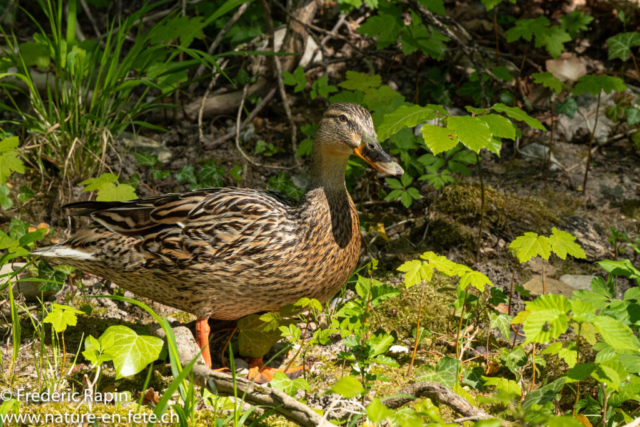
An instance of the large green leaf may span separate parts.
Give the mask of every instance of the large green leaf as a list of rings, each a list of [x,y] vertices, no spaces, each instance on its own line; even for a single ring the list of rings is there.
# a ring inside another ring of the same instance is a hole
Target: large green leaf
[[[492,134],[491,130],[486,122],[477,117],[467,116],[452,116],[447,119],[447,127],[455,132],[460,141],[469,148],[477,153],[482,149],[488,147],[492,140]]]
[[[541,122],[534,118],[530,116],[519,108],[517,107],[510,107],[505,105],[501,103],[497,103],[492,106],[493,110],[497,112],[501,112],[506,114],[513,119],[520,121],[523,121],[533,128],[545,131],[546,129]]]
[[[141,336],[131,329],[125,326],[119,325],[114,326],[110,326],[102,335],[99,340],[104,350],[108,352],[113,358],[113,362],[116,370],[116,379],[137,374],[141,371],[150,363],[158,359],[161,350],[163,346],[163,342],[160,338],[149,336]],[[114,343],[106,349],[104,344],[108,341]]]
[[[123,184],[108,183],[102,185],[99,190],[96,200],[99,201],[127,201],[134,200],[138,198],[135,193],[135,189],[131,185]]]
[[[276,342],[280,340],[281,334],[279,329],[265,331],[265,323],[260,319],[261,315],[253,314],[243,318],[238,321],[239,338],[238,339],[239,351],[242,356],[247,357],[255,358],[263,356],[267,353]]]
[[[397,270],[405,273],[404,276],[405,284],[407,287],[411,287],[419,283],[424,280],[427,281],[431,280],[433,269],[424,266],[420,260],[414,260],[410,261],[407,261],[397,268]]]
[[[309,392],[311,391],[309,383],[303,378],[297,378],[293,380],[289,379],[284,372],[277,372],[270,383],[272,386],[274,388],[282,391],[290,396],[295,397],[298,390],[305,390]]]
[[[523,323],[523,328],[526,338],[526,343],[536,342],[537,343],[546,343],[566,332],[568,324],[568,316],[563,312],[556,309],[549,309],[532,312]]]
[[[523,403],[523,408],[525,411],[529,411],[532,405],[535,404],[542,405],[553,400],[563,387],[566,381],[566,377],[560,377],[560,378],[545,386],[539,389],[534,391],[527,394]]]
[[[76,314],[85,314],[85,313],[69,306],[56,304],[55,303],[51,305],[53,309],[45,318],[43,323],[50,323],[55,331],[59,333],[65,331],[68,326],[75,326],[77,323],[77,318]]]
[[[541,84],[545,87],[549,88],[553,90],[558,94],[561,92],[565,85],[556,77],[552,73],[548,72],[542,73],[533,73],[532,76],[534,79],[534,83]]]
[[[632,47],[640,46],[640,33],[636,32],[626,32],[622,33],[619,33],[607,39],[606,41],[609,51],[609,60],[618,58],[626,61],[632,54]]]
[[[633,333],[631,329],[618,320],[608,316],[596,316],[593,321],[594,326],[595,325],[603,340],[613,348],[617,350],[630,350],[637,351],[640,347],[637,337]]]
[[[511,315],[500,313],[502,314],[495,313],[490,314],[490,328],[497,328],[506,340],[510,340],[510,326],[513,319]]]
[[[559,257],[564,260],[568,254],[576,258],[585,259],[586,257],[585,252],[579,244],[575,243],[576,237],[564,231],[559,230],[553,226],[552,230],[552,234],[549,238],[549,243],[550,241],[552,251]]]
[[[350,376],[346,376],[338,380],[326,393],[336,393],[346,398],[350,398],[359,396],[366,391],[360,382],[354,377]]]
[[[618,92],[626,90],[627,88],[622,79],[606,75],[597,76],[593,75],[586,75],[579,78],[573,90],[573,94],[577,96],[589,92],[592,96],[596,96],[603,90],[607,95],[613,91]]]
[[[545,236],[540,236],[536,233],[531,232],[527,232],[523,235],[518,237],[509,245],[509,250],[513,251],[518,258],[520,263],[526,262],[535,257],[539,256],[547,260],[549,259],[551,248],[549,238]]]
[[[405,127],[414,127],[420,123],[436,118],[438,114],[445,115],[440,111],[435,110],[430,106],[422,107],[418,105],[407,106],[403,105],[391,113],[384,115],[383,122],[378,126],[377,131],[378,139],[382,141],[387,138],[396,133]]]
[[[486,122],[490,129],[492,133],[494,138],[507,138],[515,141],[516,134],[516,130],[512,122],[508,119],[502,116],[494,114],[487,114],[487,115],[478,116],[482,121]]]
[[[469,270],[462,274],[459,282],[460,288],[464,290],[464,289],[470,285],[475,288],[482,292],[483,292],[486,286],[493,286],[489,278],[481,272]]]
[[[341,87],[350,90],[359,90],[363,92],[370,88],[378,88],[381,84],[381,76],[377,74],[375,75],[370,75],[353,71],[346,71],[346,80],[337,85]]]

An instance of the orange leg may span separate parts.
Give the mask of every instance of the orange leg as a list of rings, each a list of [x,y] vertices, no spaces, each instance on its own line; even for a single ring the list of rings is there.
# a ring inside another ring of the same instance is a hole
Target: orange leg
[[[209,340],[210,328],[208,324],[208,317],[203,319],[197,319],[196,324],[196,340],[199,348],[204,349],[202,353],[206,366],[209,368],[212,366],[211,357],[208,344]]]
[[[301,366],[293,367],[287,370],[272,368],[265,365],[263,361],[263,357],[256,358],[249,358],[245,359],[249,365],[249,370],[248,379],[255,379],[255,382],[259,384],[263,384],[271,381],[277,372],[284,372],[289,377],[293,379],[302,374],[303,367]]]

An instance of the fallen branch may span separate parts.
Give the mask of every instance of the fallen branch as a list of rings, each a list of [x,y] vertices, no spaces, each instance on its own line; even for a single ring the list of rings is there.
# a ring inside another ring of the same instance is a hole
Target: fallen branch
[[[434,403],[443,404],[449,406],[456,412],[461,414],[465,417],[474,417],[476,420],[494,418],[481,409],[475,407],[465,399],[439,383],[431,382],[419,382],[406,386],[396,393],[402,395],[414,396],[415,398],[424,397],[430,398]],[[414,400],[410,397],[403,396],[386,400],[383,404],[392,409],[396,409]]]

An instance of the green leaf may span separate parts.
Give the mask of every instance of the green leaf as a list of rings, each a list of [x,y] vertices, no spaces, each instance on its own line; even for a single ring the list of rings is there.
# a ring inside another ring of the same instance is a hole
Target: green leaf
[[[125,201],[134,200],[138,198],[135,193],[135,189],[129,185],[125,184],[121,184],[117,185],[113,183],[108,183],[102,185],[98,191],[96,201]]]
[[[19,53],[27,67],[36,66],[42,70],[46,69],[50,62],[51,49],[43,43],[35,42],[26,42],[19,45]]]
[[[575,117],[575,112],[577,111],[578,107],[577,103],[573,97],[568,97],[563,104],[562,102],[556,104],[556,108],[557,114],[564,114],[568,117],[572,119]]]
[[[25,172],[24,165],[22,161],[18,156],[18,151],[6,151],[0,155],[0,185],[5,184],[10,175],[12,171],[22,174]]]
[[[490,145],[492,138],[492,133],[487,123],[477,117],[465,116],[452,116],[447,119],[447,128],[454,131],[461,142],[469,148],[477,153],[482,149],[486,148]]]
[[[617,360],[610,360],[596,365],[595,371],[591,373],[591,376],[601,383],[603,383],[617,391],[623,381],[627,379],[628,374],[623,365]]]
[[[316,99],[319,96],[324,98],[328,98],[328,94],[336,92],[339,90],[334,86],[328,84],[328,75],[325,75],[319,79],[315,80],[312,85],[311,93],[310,94],[312,99]]]
[[[10,209],[13,205],[13,201],[9,198],[10,188],[5,184],[1,184],[0,187],[0,207],[5,211]]]
[[[117,182],[118,178],[117,176],[111,173],[103,173],[97,178],[91,178],[86,180],[79,183],[79,185],[84,185],[85,187],[83,190],[83,192],[98,190],[104,185],[111,183]]]
[[[549,88],[553,90],[558,94],[561,92],[564,87],[564,84],[550,72],[546,72],[542,73],[533,73],[531,77],[534,77],[534,83],[541,84],[545,87]]]
[[[635,107],[629,107],[625,108],[625,114],[627,121],[627,123],[631,126],[640,123],[640,109],[639,109]]]
[[[180,39],[180,46],[187,48],[195,38],[201,39],[201,32],[203,21],[203,17],[199,16],[192,17],[176,15],[172,18],[153,28],[149,42],[155,45],[162,43],[167,44],[172,40]]]
[[[507,41],[511,43],[522,38],[527,41],[531,41],[534,34],[537,36],[549,25],[549,21],[545,16],[541,16],[535,19],[523,19],[515,21],[515,26],[506,31]]]
[[[579,323],[588,322],[592,322],[596,311],[596,309],[593,304],[582,300],[576,297],[571,298],[572,312],[572,316],[573,320]]]
[[[540,296],[533,301],[529,301],[525,302],[527,310],[532,312],[537,311],[553,309],[559,310],[565,313],[567,313],[572,309],[572,305],[570,300],[566,297],[562,295],[550,294]]]
[[[590,363],[582,363],[576,365],[569,370],[566,375],[567,379],[566,383],[570,383],[584,380],[591,375],[591,373],[595,370],[595,366]]]
[[[517,382],[501,377],[490,377],[482,376],[485,386],[495,386],[497,390],[506,392],[511,394],[521,396],[523,392]]]
[[[141,336],[128,327],[120,325],[115,325],[108,328],[99,339],[104,349],[104,343],[111,340],[114,344],[108,347],[109,354],[113,356],[113,361],[116,372],[116,379],[131,376],[136,374],[143,370],[148,364],[158,359],[161,350],[163,346],[163,342],[160,338],[149,336]]]
[[[253,314],[242,318],[238,322],[238,330],[240,331],[238,341],[239,349],[241,356],[254,358],[264,356],[281,337],[280,330],[276,329],[275,330],[265,331],[265,323],[260,319],[261,315]]]
[[[419,381],[433,381],[445,385],[447,388],[452,389],[457,381],[458,375],[461,370],[461,364],[459,360],[449,357],[444,357],[437,362],[436,371],[426,372],[425,375],[418,378]]]
[[[419,124],[437,117],[439,112],[443,116],[447,114],[441,107],[429,105],[424,108],[418,105],[406,106],[403,105],[391,113],[384,115],[383,121],[377,128],[377,137],[381,141],[395,134],[405,127],[412,128]],[[431,107],[439,107],[437,110]]]
[[[14,151],[19,145],[19,138],[17,137],[10,137],[0,141],[0,153],[6,153],[4,152]]]
[[[216,163],[212,161],[207,161],[202,167],[199,173],[199,178],[200,184],[206,185],[208,187],[220,187],[224,185],[223,179],[223,175],[225,170],[217,167]]]
[[[355,378],[351,376],[347,376],[338,380],[326,393],[335,393],[347,398],[357,397],[366,392],[366,390],[359,381]]]
[[[536,233],[531,232],[527,232],[523,235],[518,237],[509,245],[509,250],[515,253],[518,258],[520,263],[523,263],[528,261],[535,257],[541,256],[543,259],[548,260],[550,255],[551,247],[549,238],[545,236],[540,236]]]
[[[496,67],[491,70],[494,75],[500,79],[505,80],[503,81],[509,82],[513,81],[513,77],[509,69],[503,66],[500,66]]]
[[[367,418],[373,423],[380,424],[384,421],[393,418],[396,413],[383,404],[379,398],[375,398],[366,408]]]
[[[293,380],[289,379],[284,372],[277,372],[270,383],[273,388],[277,389],[282,391],[290,396],[295,397],[296,393],[300,390],[305,390],[310,393],[311,389],[309,383],[303,378],[297,378]]]
[[[632,47],[640,46],[640,33],[636,32],[628,32],[624,33],[619,33],[605,40],[609,50],[608,60],[619,58],[625,61],[632,55]]]
[[[433,269],[434,268],[448,276],[452,276],[456,275],[456,267],[459,265],[452,261],[451,261],[444,256],[437,256],[433,251],[429,251],[424,253],[419,257],[422,259],[428,261],[428,266]]]
[[[197,185],[197,180],[194,174],[195,170],[193,166],[184,165],[181,169],[175,176],[176,180],[179,182],[183,182],[185,181],[195,185],[196,183]]]
[[[513,119],[527,123],[532,128],[541,130],[546,131],[546,128],[536,119],[530,116],[519,108],[517,107],[510,107],[505,105],[501,103],[497,103],[492,106],[493,110],[497,112],[501,112],[506,114]]]
[[[372,357],[386,353],[393,343],[394,343],[395,339],[392,335],[383,333],[376,335],[372,335],[369,340],[369,344],[371,345],[371,350],[368,356]]]
[[[510,340],[510,328],[513,317],[507,314],[503,314],[491,313],[490,318],[490,329],[497,328],[506,340]]]
[[[50,323],[55,331],[59,333],[65,331],[68,326],[75,326],[77,323],[77,318],[76,314],[83,314],[85,313],[68,306],[52,303],[53,310],[44,318],[44,323]]]
[[[528,412],[533,404],[542,405],[553,400],[563,387],[566,381],[566,377],[560,377],[560,378],[539,389],[534,391],[527,394],[523,403],[523,409]]]
[[[433,273],[433,270],[429,268],[426,268],[422,262],[418,260],[414,260],[410,261],[407,261],[397,268],[398,271],[404,272],[404,282],[407,287],[411,287],[423,281],[430,281]]]
[[[373,37],[377,36],[377,49],[383,49],[396,42],[404,23],[398,17],[388,14],[380,14],[368,18],[357,30],[358,33]]]
[[[622,79],[606,75],[597,76],[593,75],[586,75],[579,78],[573,90],[573,94],[577,96],[589,92],[592,96],[596,96],[603,90],[607,95],[613,91],[617,92],[626,90],[627,88]]]
[[[575,10],[570,13],[562,17],[561,27],[567,31],[574,40],[578,33],[588,29],[587,25],[592,22],[594,18],[592,16],[584,15],[581,11]]]
[[[551,250],[559,257],[564,260],[568,254],[576,258],[586,259],[586,254],[579,244],[575,243],[576,237],[564,231],[558,230],[555,226],[552,229],[552,234],[549,238],[549,242],[551,246]]]
[[[631,329],[618,320],[608,316],[595,316],[593,323],[604,341],[613,348],[617,350],[630,350],[637,351],[640,347],[637,337],[633,333]]]
[[[372,76],[367,74],[353,71],[346,71],[346,80],[337,85],[341,87],[350,90],[359,90],[363,92],[370,88],[377,88],[382,84],[381,76],[377,74]]]
[[[283,73],[283,84],[291,86],[295,86],[294,91],[296,93],[301,92],[306,87],[307,81],[305,76],[303,66],[298,66],[295,70],[293,74],[286,72]]]
[[[502,116],[494,114],[487,114],[479,117],[482,121],[486,122],[490,129],[492,133],[494,138],[505,138],[515,140],[516,135],[516,131],[515,127],[512,122],[508,119]]]
[[[135,158],[136,158],[137,166],[150,166],[152,167],[162,163],[158,161],[158,159],[157,155],[152,155],[142,152],[138,153],[132,153]]]
[[[443,16],[446,14],[443,0],[418,0],[420,4],[421,4],[429,10],[435,13]]]
[[[544,29],[536,35],[535,47],[545,47],[547,51],[554,59],[559,57],[562,53],[564,49],[564,43],[571,41],[571,36],[563,29],[559,26],[552,26]]]
[[[434,125],[426,124],[422,126],[421,130],[425,143],[434,155],[447,151],[455,147],[458,143],[458,138],[455,132],[446,128]]]
[[[566,332],[568,324],[568,317],[564,312],[555,309],[536,311],[532,312],[526,319],[523,324],[523,329],[525,333],[526,339],[525,343],[537,342],[538,343],[545,343],[557,338],[562,334]]]
[[[492,284],[490,280],[487,276],[480,272],[476,271],[468,271],[462,274],[459,282],[460,288],[464,290],[464,289],[470,285],[475,288],[482,292],[484,291],[486,285],[491,286]]]

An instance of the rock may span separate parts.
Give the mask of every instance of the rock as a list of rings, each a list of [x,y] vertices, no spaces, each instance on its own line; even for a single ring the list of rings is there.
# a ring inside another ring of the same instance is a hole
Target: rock
[[[545,272],[545,277],[553,276],[557,273],[557,269],[548,262],[538,257],[531,259],[526,265],[526,268],[530,269],[534,273],[540,274],[541,276],[543,269],[543,265]]]
[[[572,275],[566,274],[559,278],[560,281],[567,284],[576,290],[591,290],[591,282],[594,276],[588,275]]]
[[[572,297],[575,289],[567,284],[558,280],[546,277],[545,280],[545,294],[554,294],[563,295],[567,297]],[[522,286],[531,292],[531,296],[535,297],[543,294],[542,277],[541,275],[537,275]]]
[[[123,139],[127,147],[136,148],[153,155],[157,155],[159,161],[165,163],[171,159],[172,155],[172,151],[167,148],[164,144],[153,139],[128,132],[122,132],[119,137]]]
[[[402,353],[409,353],[409,349],[407,347],[398,345],[392,345],[389,349],[388,351],[391,353],[397,353],[395,354]]]
[[[15,294],[21,294],[27,302],[38,302],[39,299],[47,300],[56,295],[57,291],[49,291],[42,293],[39,289],[41,283],[39,282],[24,281],[24,279],[32,278],[32,276],[28,269],[26,269],[16,277],[12,277],[12,289]],[[0,276],[17,271],[26,266],[26,263],[19,263],[5,264],[0,270]],[[0,287],[7,283],[9,277],[2,277],[0,280]]]
[[[608,252],[605,245],[606,241],[599,235],[594,226],[582,218],[577,216],[571,216],[567,217],[563,227],[563,231],[569,232],[577,238],[577,243],[579,243],[585,251],[587,261],[595,261],[600,260],[607,256]]]
[[[248,375],[249,371],[249,367],[248,363],[244,360],[240,358],[234,358],[234,362],[237,375]]]
[[[519,150],[525,160],[529,162],[538,161],[542,161],[546,162],[548,159],[548,147],[545,146],[538,143],[532,143]],[[554,156],[552,151],[551,156],[551,162],[550,171],[556,171],[561,169],[558,162]]]

